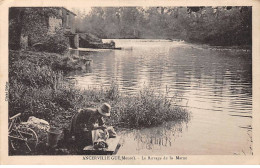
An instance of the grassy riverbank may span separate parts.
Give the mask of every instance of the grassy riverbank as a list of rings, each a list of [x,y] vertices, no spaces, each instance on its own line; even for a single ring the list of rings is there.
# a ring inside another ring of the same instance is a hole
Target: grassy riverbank
[[[190,114],[184,108],[176,106],[172,100],[167,98],[165,94],[158,93],[148,88],[141,89],[138,94],[131,96],[121,94],[116,84],[113,84],[109,87],[104,87],[90,88],[86,90],[80,90],[76,89],[65,79],[64,74],[75,69],[80,69],[85,58],[77,58],[69,56],[63,56],[58,54],[27,51],[9,51],[9,58],[9,115],[11,116],[21,111],[24,121],[30,116],[35,116],[47,120],[53,126],[61,128],[68,128],[73,114],[77,112],[79,108],[88,107],[97,107],[105,101],[112,105],[111,118],[107,119],[107,125],[113,125],[126,128],[137,128],[155,126],[169,120],[188,120]]]

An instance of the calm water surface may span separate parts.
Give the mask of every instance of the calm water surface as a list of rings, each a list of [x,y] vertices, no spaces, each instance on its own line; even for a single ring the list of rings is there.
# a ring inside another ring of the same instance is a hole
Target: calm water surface
[[[179,105],[187,106],[192,115],[191,120],[187,123],[178,123],[170,122],[157,127],[138,130],[128,130],[120,132],[124,142],[118,153],[119,154],[147,154],[151,155],[166,154],[180,155],[189,154],[228,154],[252,154],[250,148],[252,145],[251,138],[252,110],[252,65],[251,52],[243,50],[234,49],[230,50],[185,43],[186,42],[173,42],[157,40],[115,40],[117,47],[123,47],[123,50],[106,50],[99,52],[93,53],[90,57],[93,61],[91,66],[86,68],[84,72],[70,74],[77,82],[77,87],[81,88],[85,88],[102,84],[106,86],[115,81],[119,86],[121,91],[130,94],[134,94],[141,88],[145,86],[150,86],[157,90],[164,91],[168,88],[171,95],[177,94],[180,99]],[[85,55],[86,53],[82,51],[72,51],[71,54]]]

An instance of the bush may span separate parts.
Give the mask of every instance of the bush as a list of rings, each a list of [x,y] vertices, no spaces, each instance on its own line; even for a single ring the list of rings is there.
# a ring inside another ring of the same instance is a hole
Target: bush
[[[122,96],[119,98],[117,103],[113,105],[113,113],[112,117],[118,123],[122,123],[126,127],[136,128],[145,127],[155,126],[161,124],[166,121],[187,120],[189,119],[189,115],[188,111],[183,108],[174,105],[173,99],[167,98],[165,94],[156,93],[153,89],[145,87],[145,88],[141,90],[137,95],[131,96]]]
[[[46,87],[50,87],[54,89],[62,82],[63,78],[63,76],[61,72],[55,72],[48,66],[39,66],[31,63],[30,61],[26,60],[20,60],[22,61],[17,61],[13,63],[12,69],[10,74],[11,74],[10,78],[13,80],[17,80],[17,82],[21,83],[27,86],[36,87],[34,88]]]
[[[43,42],[37,43],[33,45],[34,49],[38,51],[43,51],[53,53],[57,53],[62,54],[66,52],[68,50],[69,46],[69,42],[67,38],[65,36],[62,30],[60,29],[61,30],[56,30],[55,34],[47,34],[47,35]]]

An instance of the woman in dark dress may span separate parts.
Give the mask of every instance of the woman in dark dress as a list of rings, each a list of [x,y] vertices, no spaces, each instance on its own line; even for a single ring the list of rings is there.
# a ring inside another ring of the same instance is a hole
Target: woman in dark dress
[[[70,135],[75,138],[75,140],[79,149],[83,149],[85,146],[92,145],[92,130],[98,129],[102,129],[105,130],[106,128],[103,117],[107,117],[111,115],[110,114],[111,107],[109,104],[105,103],[100,106],[100,107],[96,109],[92,108],[87,108],[81,109],[74,115],[72,119],[70,131]],[[98,126],[95,125],[98,124]]]

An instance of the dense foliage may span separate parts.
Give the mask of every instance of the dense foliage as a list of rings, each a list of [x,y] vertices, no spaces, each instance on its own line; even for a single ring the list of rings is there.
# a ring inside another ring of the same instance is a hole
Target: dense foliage
[[[137,7],[105,7],[107,8],[95,7],[88,13],[74,9],[74,12],[78,14],[77,23],[77,32],[87,32],[92,33],[101,38],[155,38],[176,39],[180,39],[193,42],[206,43],[213,45],[251,45],[252,13],[252,7],[236,7],[225,6],[221,7],[151,7],[147,8]]]
[[[31,7],[25,8],[21,7],[17,8],[18,7],[14,7],[9,9],[9,49],[18,49],[22,48],[21,45],[21,37],[27,38],[28,48],[41,51],[53,52],[57,53],[61,53],[65,52],[68,47],[68,41],[64,35],[62,27],[56,29],[54,33],[49,33],[49,17],[53,17],[57,19],[62,19],[62,16],[60,12],[60,8],[48,7],[44,8],[40,7]]]

